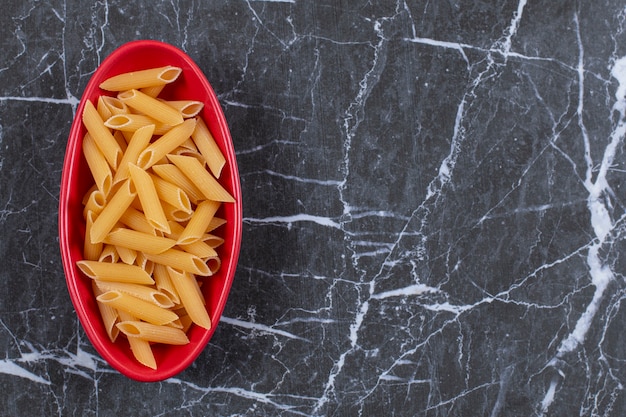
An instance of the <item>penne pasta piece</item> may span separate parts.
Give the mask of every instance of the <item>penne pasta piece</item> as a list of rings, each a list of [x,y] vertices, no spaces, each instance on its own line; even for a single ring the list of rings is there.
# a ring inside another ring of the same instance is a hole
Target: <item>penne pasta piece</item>
[[[168,84],[176,80],[183,70],[178,67],[168,65],[163,67],[153,68],[142,70],[123,73],[109,78],[100,84],[101,89],[109,91],[120,91],[143,88]]]
[[[154,125],[154,135],[162,135],[168,132],[172,127],[164,124],[152,118],[142,114],[136,114],[128,113],[126,114],[119,114],[115,115],[105,120],[104,125],[110,128],[125,132],[134,132],[140,128],[150,125]]]
[[[167,295],[151,286],[135,284],[101,281],[97,281],[96,284],[99,289],[103,292],[110,291],[117,291],[128,294],[132,296],[151,303],[162,308],[172,308],[175,304]]]
[[[130,182],[127,179],[124,184],[120,187],[103,209],[94,222],[90,231],[89,240],[93,243],[98,243],[103,241],[106,236],[112,229],[136,197],[136,193]]]
[[[171,280],[174,285],[182,303],[187,313],[195,324],[208,330],[212,325],[211,321],[204,303],[204,299],[202,296],[194,276],[191,274],[168,267],[168,271]]]
[[[170,278],[165,265],[159,264],[154,265],[153,277],[155,281],[155,286],[160,292],[164,294],[176,305],[180,304],[180,299]]]
[[[121,160],[119,168],[112,179],[114,184],[128,178],[129,174],[129,163],[136,163],[140,153],[149,144],[154,132],[154,125],[147,125],[136,130],[133,134],[128,144],[128,146]]]
[[[179,249],[197,256],[202,259],[206,259],[216,257],[218,255],[214,248],[202,241],[198,240],[191,243],[177,246]]]
[[[226,224],[226,220],[221,218],[215,217],[211,220],[211,222],[207,230],[207,232],[210,232],[216,229],[225,224]]]
[[[203,194],[209,200],[224,202],[235,202],[234,198],[222,186],[201,164],[196,158],[186,156],[174,155],[167,155],[168,159],[182,171],[185,175]]]
[[[190,100],[167,100],[169,101],[164,101],[166,104],[175,109],[181,114],[183,118],[189,118],[197,116],[204,107],[204,103],[200,101]]]
[[[100,312],[103,323],[108,336],[111,342],[115,342],[119,334],[119,329],[115,326],[119,321],[119,316],[117,310],[116,310],[110,306],[103,303],[97,302],[98,308]],[[96,298],[104,292],[97,286],[96,281],[92,281],[92,289]]]
[[[167,125],[175,126],[183,123],[183,118],[179,111],[169,106],[165,103],[155,98],[149,96],[135,89],[128,90],[118,94],[117,98],[133,109]]]
[[[95,298],[100,302],[118,310],[126,312],[134,316],[138,319],[157,325],[164,325],[178,319],[178,316],[170,310],[163,308],[120,291],[114,290],[109,290]]]
[[[159,162],[163,158],[182,143],[188,139],[195,128],[196,123],[196,119],[187,119],[182,123],[174,127],[165,134],[148,146],[139,156],[136,164],[143,169],[147,169]]]
[[[104,240],[105,243],[111,244],[120,247],[151,254],[157,254],[171,248],[176,244],[175,240],[164,237],[157,236],[125,228],[118,228],[110,232]]]
[[[163,180],[162,178],[155,175],[151,175],[154,185],[158,195],[161,200],[170,204],[180,210],[188,214],[193,212],[190,200],[186,193],[179,187],[168,181]]]
[[[211,220],[220,206],[220,202],[209,200],[204,200],[197,206],[191,218],[180,235],[177,240],[177,244],[182,245],[189,244],[200,240],[209,226]]]
[[[164,85],[159,85],[155,86],[140,88],[140,91],[145,94],[151,97],[155,98],[160,95],[160,94],[166,85],[167,84],[162,84]]]
[[[82,116],[82,120],[87,130],[111,167],[116,170],[122,157],[122,150],[111,132],[104,124],[102,119],[91,101],[87,100],[84,109]]]
[[[106,120],[107,118],[111,117],[112,113],[110,109],[105,105],[103,96],[99,96],[97,101],[96,106],[97,111],[100,116],[102,120]]]
[[[189,340],[184,332],[180,329],[168,326],[158,326],[138,321],[122,321],[116,325],[128,338],[138,338],[149,342],[176,345],[181,345],[188,344]]]
[[[110,245],[103,245],[103,248],[99,258],[98,257],[98,262],[109,263],[117,263],[119,260],[119,256],[114,246]]]
[[[94,213],[94,219],[103,209],[106,203],[106,199],[104,194],[99,189],[95,189],[88,193],[88,198],[85,200],[83,214],[85,218],[90,211]]]
[[[203,199],[202,193],[175,165],[167,163],[169,164],[164,164],[154,165],[151,170],[163,179],[172,183],[183,190],[194,204]]]
[[[156,191],[154,184],[149,174],[140,168],[133,164],[129,164],[130,177],[134,184],[145,215],[149,223],[156,229],[169,233],[169,226]]]
[[[164,201],[161,201],[161,204],[168,222],[171,221],[175,221],[181,223],[188,221],[192,215],[192,211],[183,210]]]
[[[134,250],[123,246],[115,245],[111,245],[115,247],[115,249],[118,254],[121,261],[126,264],[133,265],[135,261],[137,256],[137,252]]]
[[[155,236],[156,232],[154,228],[147,220],[143,213],[132,207],[129,207],[119,219],[120,223],[125,225],[132,230]]]
[[[211,234],[205,234],[202,239],[202,241],[214,249],[220,246],[224,243],[224,238]]]
[[[102,101],[103,105],[107,108],[109,116],[105,118],[103,116],[103,121],[117,114],[124,114],[129,113],[128,106],[116,97],[108,96],[99,96]]]
[[[170,266],[173,268],[185,271],[202,276],[207,276],[211,274],[211,271],[205,262],[199,257],[183,251],[175,249],[168,249],[168,250],[159,254],[145,254],[147,259],[155,263]]]
[[[140,284],[154,284],[154,280],[150,276],[144,269],[136,265],[131,265],[117,262],[113,263],[97,261],[83,260],[76,263],[80,270],[88,277],[92,279],[104,281],[110,281]]]
[[[154,369],[158,368],[157,367],[156,361],[149,341],[134,337],[127,337],[132,353],[136,360],[145,366]],[[121,311],[122,312],[118,312],[119,318],[119,322],[128,321],[136,321],[137,319],[129,313]],[[116,325],[116,329],[119,330]]]
[[[98,188],[104,195],[108,195],[112,185],[112,180],[113,176],[110,167],[101,151],[97,146],[92,136],[88,132],[84,137],[82,144],[83,153],[90,169],[92,175]]]
[[[202,118],[198,118],[195,130],[192,134],[192,137],[198,149],[204,158],[209,168],[215,177],[219,178],[222,170],[225,164],[225,157],[218,146],[206,124]]]
[[[86,238],[84,241],[83,253],[86,260],[98,260],[102,252],[103,247],[103,243],[99,243],[93,244]],[[88,211],[86,218],[86,235],[88,235],[92,226],[94,220],[95,214],[93,211]]]
[[[113,135],[115,139],[123,153],[126,151],[127,145],[127,140],[122,131],[114,131]],[[119,164],[118,167],[119,169]]]

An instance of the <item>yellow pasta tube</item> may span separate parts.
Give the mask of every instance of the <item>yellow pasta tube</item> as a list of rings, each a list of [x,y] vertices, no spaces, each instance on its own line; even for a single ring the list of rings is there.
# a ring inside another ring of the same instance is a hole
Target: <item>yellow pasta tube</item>
[[[124,224],[129,228],[136,231],[145,233],[151,235],[156,235],[155,229],[147,220],[145,216],[141,212],[136,209],[129,207],[119,219],[120,223]]]
[[[192,181],[187,178],[175,165],[167,163],[169,164],[164,164],[154,165],[151,170],[163,179],[172,183],[182,189],[189,198],[194,204],[203,199],[204,198],[201,191],[194,185]]]
[[[140,168],[133,164],[129,164],[129,168],[130,176],[134,184],[145,215],[148,221],[154,228],[165,232],[169,232],[169,226],[156,191],[154,184],[149,174]]]
[[[132,89],[137,89],[161,85],[168,84],[176,80],[183,70],[179,67],[169,66],[154,68],[123,73],[109,78],[102,82],[99,87],[104,90],[111,91],[122,91]]]
[[[101,243],[92,244],[89,239],[85,239],[84,242],[83,252],[85,260],[98,260],[102,252],[103,244]],[[86,234],[88,234],[93,224],[94,219],[95,215],[93,211],[88,211],[86,218]]]
[[[192,182],[203,194],[209,200],[224,202],[234,202],[235,200],[209,172],[205,170],[201,163],[195,158],[186,156],[174,155],[167,155],[168,159],[176,165]]]
[[[146,253],[157,254],[171,248],[176,244],[175,240],[164,237],[157,236],[125,228],[117,228],[109,233],[103,241],[106,243]]]
[[[208,227],[211,220],[220,206],[220,202],[209,200],[204,200],[197,206],[191,218],[178,238],[177,244],[183,245],[192,243],[201,239]]]
[[[108,96],[99,96],[102,101],[103,105],[107,108],[109,116],[102,119],[105,120],[117,114],[122,114],[129,113],[129,110],[125,103],[124,103],[116,97]]]
[[[106,203],[106,198],[104,194],[100,190],[96,188],[88,193],[88,197],[84,204],[85,206],[83,212],[84,217],[86,218],[88,212],[90,211],[94,213],[94,219],[103,209]]]
[[[102,120],[106,120],[107,118],[111,117],[112,113],[110,109],[105,105],[104,101],[103,96],[99,96],[96,104],[96,108]]]
[[[178,147],[178,146],[189,138],[195,127],[196,123],[196,119],[187,119],[182,123],[174,127],[154,142],[149,145],[139,156],[136,164],[143,169],[147,169],[158,162],[170,152]]]
[[[135,164],[140,154],[150,142],[151,138],[154,133],[154,125],[147,125],[136,130],[133,134],[128,144],[128,146],[121,160],[119,168],[113,178],[113,184],[128,178],[129,173],[129,163]]]
[[[161,201],[162,207],[168,221],[185,222],[191,218],[192,214],[192,210],[184,210],[170,204],[164,201]]]
[[[161,264],[154,264],[153,277],[155,282],[155,286],[160,292],[164,294],[176,305],[180,304],[180,300],[167,271],[166,266]]]
[[[169,249],[159,254],[145,254],[147,259],[155,263],[170,266],[173,268],[185,271],[202,276],[210,276],[211,271],[205,262],[200,258],[192,254],[176,249]]]
[[[123,246],[115,245],[111,245],[115,247],[115,249],[123,263],[128,264],[134,264],[135,261],[137,256],[137,252],[134,250]]]
[[[112,307],[118,310],[126,312],[136,317],[141,320],[157,325],[164,325],[178,319],[178,316],[170,310],[161,307],[119,291],[111,290],[103,293],[96,298],[99,302]]]
[[[133,355],[138,362],[152,369],[156,369],[157,367],[156,361],[149,341],[134,337],[127,337]],[[130,321],[136,321],[137,319],[129,313],[120,310],[118,313],[119,318],[119,322]],[[119,327],[115,329],[119,332]]]
[[[100,150],[111,167],[116,170],[122,157],[122,150],[111,132],[104,124],[102,119],[91,101],[87,100],[83,111],[82,120],[87,130],[94,140]]]
[[[192,209],[190,200],[186,193],[179,187],[155,175],[151,175],[154,185],[158,195],[161,200],[168,203],[186,213],[191,213]]]
[[[175,126],[182,123],[184,119],[183,118],[179,111],[169,106],[165,103],[155,98],[149,96],[135,89],[131,89],[118,94],[117,98],[132,108],[167,125]]]
[[[128,180],[127,180],[117,191],[103,209],[94,222],[90,231],[89,240],[93,243],[102,242],[106,236],[114,226],[136,197],[136,193]]]
[[[110,245],[103,245],[103,248],[99,258],[98,257],[98,262],[109,263],[117,263],[119,260],[119,256],[114,246]]]
[[[137,321],[123,321],[117,324],[117,326],[128,338],[137,338],[155,343],[160,343],[174,345],[181,345],[188,344],[189,340],[184,332],[180,329],[169,326],[159,326]]]
[[[171,107],[176,109],[184,118],[189,118],[197,116],[204,107],[204,103],[200,101],[190,100],[166,100],[168,101],[163,101]]]
[[[179,271],[172,268],[168,268],[168,272],[184,307],[187,313],[195,324],[206,329],[210,329],[212,324],[196,281],[194,276],[183,271]]]
[[[124,283],[100,281],[94,281],[101,292],[112,291],[117,291],[122,292],[151,303],[162,308],[172,308],[176,304],[165,294],[152,286]]]
[[[209,168],[215,177],[219,178],[222,170],[225,164],[225,158],[223,154],[214,139],[208,127],[202,118],[199,118],[195,129],[192,134],[192,138],[201,154],[204,158]]]
[[[77,261],[78,268],[88,277],[96,280],[122,282],[140,284],[154,284],[154,280],[150,276],[144,269],[138,266],[115,262],[115,263],[95,261],[85,260]]]
[[[159,85],[155,86],[141,88],[140,91],[148,96],[156,98],[162,91],[166,85],[164,83],[163,85]]]
[[[88,132],[84,137],[82,144],[83,153],[85,157],[91,173],[99,190],[105,195],[108,195],[111,188],[113,176],[110,167],[101,151],[97,146],[92,136]]]
[[[104,123],[108,128],[119,130],[125,132],[133,132],[142,127],[149,125],[154,125],[154,135],[162,135],[168,132],[172,127],[145,115],[139,114],[128,113],[126,114],[120,114],[114,115],[107,119]]]
[[[119,329],[115,326],[119,320],[119,316],[117,311],[110,306],[103,303],[97,302],[98,308],[100,312],[103,323],[108,336],[111,342],[115,342],[119,333]],[[92,289],[96,298],[104,292],[97,286],[96,281],[92,281]]]

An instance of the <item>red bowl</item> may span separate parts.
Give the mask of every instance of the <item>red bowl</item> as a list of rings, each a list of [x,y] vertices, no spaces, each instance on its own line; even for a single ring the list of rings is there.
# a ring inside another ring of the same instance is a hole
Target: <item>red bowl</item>
[[[171,45],[156,41],[142,40],[125,43],[104,60],[89,81],[78,106],[68,139],[61,181],[59,209],[59,227],[60,249],[69,293],[79,319],[90,341],[101,356],[114,368],[131,379],[148,382],[164,380],[181,372],[192,363],[206,346],[214,332],[225,306],[235,273],[241,243],[242,221],[241,188],[234,148],[226,120],[213,89],[200,69],[187,54]],[[224,244],[218,248],[222,263],[218,273],[204,279],[202,290],[213,326],[209,331],[193,325],[188,334],[191,343],[181,346],[155,345],[153,349],[157,363],[157,369],[153,370],[140,364],[133,356],[126,340],[110,341],[100,318],[100,314],[91,287],[91,281],[76,267],[76,262],[83,259],[84,226],[82,198],[94,182],[82,152],[82,139],[86,131],[81,119],[86,99],[96,104],[97,96],[114,94],[100,89],[99,84],[107,78],[121,73],[166,65],[178,66],[183,69],[181,76],[173,83],[165,88],[161,96],[170,99],[190,99],[204,102],[204,108],[201,114],[226,158],[226,163],[219,180],[235,199],[236,203],[224,203],[217,215],[228,222],[215,232],[225,239]]]

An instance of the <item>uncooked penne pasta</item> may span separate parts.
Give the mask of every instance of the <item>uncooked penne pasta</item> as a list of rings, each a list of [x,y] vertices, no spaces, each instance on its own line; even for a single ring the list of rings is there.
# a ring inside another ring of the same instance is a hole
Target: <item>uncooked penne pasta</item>
[[[136,317],[141,320],[157,325],[163,325],[179,319],[175,313],[168,309],[163,308],[120,291],[111,290],[103,293],[96,298],[99,302],[128,313]]]
[[[106,203],[106,198],[104,194],[97,188],[87,193],[88,199],[84,202],[84,206],[83,214],[86,219],[86,217],[88,212],[93,212],[97,216],[103,209]]]
[[[128,106],[116,97],[108,96],[100,96],[101,99],[104,106],[108,109],[108,113],[110,114],[107,118],[103,118],[104,121],[114,115],[130,113],[129,112]]]
[[[98,147],[93,138],[88,132],[84,137],[82,144],[82,150],[92,175],[99,190],[106,196],[110,191],[113,181],[113,176],[109,165],[106,159]]]
[[[198,204],[191,218],[180,235],[177,240],[177,244],[182,245],[189,244],[200,240],[206,231],[209,225],[211,220],[220,206],[220,202],[209,200],[205,200]]]
[[[201,154],[204,158],[209,168],[215,177],[219,178],[222,170],[225,164],[225,158],[217,144],[208,127],[202,118],[198,118],[195,130],[192,134],[192,138]]]
[[[194,277],[191,274],[168,267],[167,270],[183,305],[187,313],[194,323],[206,329],[210,329],[212,324],[204,303],[204,300],[200,292]]]
[[[129,207],[122,215],[119,220],[122,224],[133,230],[155,236],[156,234],[154,227],[149,223],[143,214],[139,211],[131,207]]]
[[[189,340],[184,332],[180,329],[168,326],[157,326],[138,321],[123,321],[117,324],[118,329],[129,337],[136,337],[150,342],[177,345],[183,345],[189,343]]]
[[[155,281],[155,286],[160,292],[164,294],[176,305],[180,304],[180,300],[167,271],[166,266],[162,264],[155,264],[153,273],[153,277]]]
[[[163,179],[172,183],[183,190],[185,193],[194,204],[203,199],[202,193],[193,183],[189,178],[187,178],[179,168],[172,164],[164,164],[155,165],[151,168],[157,175]]]
[[[151,303],[163,308],[172,308],[175,304],[167,295],[151,286],[125,283],[101,281],[94,281],[101,292],[112,291],[117,291],[122,292]]]
[[[117,311],[112,307],[103,303],[97,302],[98,308],[100,312],[103,323],[108,336],[111,342],[115,342],[119,334],[119,330],[116,326],[117,322],[119,322],[119,315]],[[97,285],[96,281],[92,281],[92,289],[96,298],[104,292]]]
[[[145,94],[151,97],[156,98],[162,91],[166,85],[167,84],[162,84],[164,85],[159,85],[155,86],[140,88],[140,91]]]
[[[98,260],[102,252],[103,247],[103,243],[98,243],[92,244],[89,239],[85,239],[84,242],[83,252],[85,260]],[[89,235],[94,219],[96,215],[93,211],[89,210],[86,216],[86,235]]]
[[[203,194],[209,200],[224,202],[235,202],[234,198],[222,186],[201,164],[196,158],[178,155],[167,155],[168,159],[174,163],[185,175]]]
[[[116,192],[100,213],[94,222],[90,231],[89,239],[94,243],[102,242],[106,236],[112,229],[130,205],[137,195],[129,180],[127,180]]]
[[[136,265],[130,265],[117,262],[113,263],[87,260],[83,260],[76,263],[80,270],[88,277],[97,280],[141,284],[154,284],[153,278],[142,268]]]
[[[175,126],[182,123],[184,119],[183,118],[179,111],[169,106],[165,103],[159,100],[149,96],[135,89],[131,89],[118,94],[117,98],[119,99],[128,106],[139,112],[144,114],[167,125]]]
[[[136,130],[133,134],[129,142],[126,150],[121,160],[119,168],[113,178],[113,184],[117,183],[127,178],[129,174],[129,163],[135,164],[140,154],[150,142],[151,138],[154,133],[154,125],[147,125]]]
[[[104,242],[110,244],[150,254],[157,254],[171,248],[176,244],[175,240],[169,238],[157,236],[125,228],[118,228],[113,230],[105,237]]]
[[[125,132],[134,132],[140,128],[149,125],[154,125],[154,135],[162,135],[168,132],[172,127],[164,124],[154,119],[142,114],[136,114],[128,113],[126,114],[120,114],[114,115],[107,119],[104,123],[108,128],[114,129]]]
[[[197,116],[204,107],[204,103],[200,101],[190,100],[170,100],[166,101],[163,101],[171,107],[175,109],[181,114],[183,118],[189,118]]]
[[[82,120],[87,130],[94,140],[100,150],[111,167],[116,170],[122,157],[122,150],[111,132],[104,124],[104,122],[91,101],[86,100],[84,110],[82,116]]]
[[[136,337],[127,337],[127,339],[134,357],[135,357],[138,362],[152,369],[157,369],[156,359],[155,358],[149,341]],[[128,313],[123,311],[118,311],[119,321],[117,322],[137,321],[137,318]],[[116,329],[119,333],[119,329],[116,325]]]
[[[101,89],[109,91],[121,91],[133,89],[137,89],[167,84],[176,80],[182,72],[181,68],[173,66],[163,66],[165,67],[153,68],[123,73],[109,78],[100,84]]]
[[[115,249],[118,254],[120,259],[123,263],[131,265],[135,262],[137,255],[137,251],[134,250],[123,246],[115,245],[111,245],[115,247]]]
[[[136,164],[143,169],[147,169],[158,162],[170,152],[178,147],[182,143],[188,139],[195,128],[196,123],[196,119],[187,119],[182,123],[174,127],[154,142],[149,145],[139,156]]]
[[[129,164],[130,177],[134,184],[144,213],[148,221],[155,229],[169,233],[169,227],[153,182],[149,174],[140,168],[133,164]]]
[[[98,259],[98,262],[107,263],[112,263],[110,264],[117,263],[119,260],[119,256],[114,246],[104,244],[102,248],[102,251]]]
[[[158,195],[161,200],[170,204],[180,210],[188,214],[193,212],[190,200],[186,193],[179,187],[155,175],[151,175],[154,185]]]
[[[145,254],[146,258],[156,263],[170,266],[176,269],[182,270],[202,276],[208,276],[212,273],[206,263],[199,257],[183,251],[175,249],[169,249],[159,254]]]

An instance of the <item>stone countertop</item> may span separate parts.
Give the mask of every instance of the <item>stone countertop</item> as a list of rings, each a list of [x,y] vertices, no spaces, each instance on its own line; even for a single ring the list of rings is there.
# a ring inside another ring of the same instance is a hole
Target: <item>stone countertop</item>
[[[244,416],[622,416],[626,411],[625,290],[626,207],[624,138],[626,133],[626,11],[623,2],[520,1],[234,1],[100,2],[8,0],[0,17],[0,236],[0,410],[2,415],[159,416],[201,415]],[[93,348],[79,324],[67,291],[58,247],[57,216],[60,177],[69,127],[84,87],[100,62],[119,45],[134,39],[159,39],[183,49],[199,64],[216,91],[232,132],[242,181],[244,216],[243,242],[237,273],[224,314],[210,343],[192,366],[173,378],[157,383],[137,383],[112,370]]]

